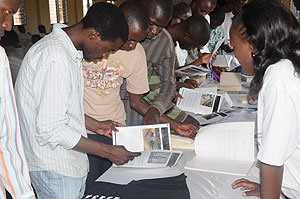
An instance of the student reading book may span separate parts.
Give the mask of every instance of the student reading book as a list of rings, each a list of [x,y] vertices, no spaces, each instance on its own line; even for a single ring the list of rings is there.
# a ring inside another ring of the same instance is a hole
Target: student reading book
[[[195,139],[195,143],[194,144],[196,156],[190,161],[186,163],[185,169],[204,171],[210,172],[231,174],[236,175],[246,175],[249,171],[254,163],[255,159],[254,136],[254,122],[233,122],[231,123],[223,123],[206,126],[201,128]]]
[[[299,131],[300,127],[300,55],[300,30],[299,23],[287,7],[278,1],[272,0],[253,0],[241,9],[240,13],[234,18],[230,33],[231,43],[242,66],[247,74],[254,74],[250,89],[248,96],[250,100],[256,100],[258,97],[258,109],[257,126],[259,146],[258,158],[260,165],[260,184],[253,183],[245,179],[239,180],[232,184],[232,188],[240,188],[245,191],[243,196],[250,196],[255,195],[265,199],[279,199],[281,191],[289,198],[294,199],[299,198],[300,194],[300,135]]]

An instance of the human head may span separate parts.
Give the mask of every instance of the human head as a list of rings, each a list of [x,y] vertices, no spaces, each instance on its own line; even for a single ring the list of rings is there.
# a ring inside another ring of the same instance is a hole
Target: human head
[[[128,24],[129,28],[129,33],[127,42],[120,48],[123,50],[128,50],[126,51],[134,50],[138,42],[144,40],[147,34],[149,26],[149,20],[148,13],[145,7],[142,3],[135,1],[125,1],[125,2],[121,4],[119,8],[123,13],[124,14]]]
[[[191,8],[187,3],[183,2],[180,2],[174,6],[173,16],[174,18],[178,18],[183,21],[184,21],[190,17],[192,16],[192,12]]]
[[[215,29],[223,23],[225,18],[225,13],[223,7],[217,7],[209,14],[210,16],[210,25],[211,29]]]
[[[235,15],[239,12],[242,7],[248,3],[249,3],[249,0],[229,0],[228,2],[228,6],[230,10],[231,10],[234,15]]]
[[[149,20],[150,20],[148,33],[147,35],[147,39],[152,39],[160,33],[164,27],[166,27],[171,19],[173,11],[172,0],[142,0],[142,2],[145,6],[148,12]]]
[[[46,35],[46,29],[44,25],[38,25],[38,29],[40,33],[45,33]]]
[[[0,0],[0,11],[1,9],[0,16],[0,37],[4,36],[4,31],[10,31],[12,28],[12,18],[14,13],[16,13],[20,5],[21,1],[22,0]]]
[[[99,2],[92,5],[89,9],[85,16],[81,21],[82,26],[82,30],[88,32],[88,38],[82,38],[87,40],[83,42],[81,47],[83,52],[84,58],[88,61],[92,61],[101,59],[104,57],[108,57],[109,53],[117,50],[127,41],[128,37],[128,27],[125,16],[118,7],[112,4],[104,2]]]
[[[296,19],[287,7],[275,0],[253,0],[242,8],[240,12],[234,17],[230,32],[231,44],[235,50],[236,56],[246,73],[254,73],[254,77],[251,83],[250,91],[248,96],[251,101],[257,98],[259,92],[262,86],[263,78],[265,72],[269,65],[271,65],[282,59],[286,58],[291,60],[295,68],[295,72],[299,75],[300,69],[300,57],[297,53],[300,49],[300,31],[299,24]]]
[[[188,50],[197,47],[201,47],[205,45],[208,41],[210,36],[210,31],[211,33],[210,27],[207,21],[204,17],[200,16],[193,16],[184,21],[180,24],[183,25],[184,32],[185,32],[183,36],[178,41],[180,48]]]
[[[213,4],[212,0],[192,0],[191,5],[192,12],[193,16],[201,16],[205,17],[205,15],[209,14],[212,9],[217,5],[215,4]]]

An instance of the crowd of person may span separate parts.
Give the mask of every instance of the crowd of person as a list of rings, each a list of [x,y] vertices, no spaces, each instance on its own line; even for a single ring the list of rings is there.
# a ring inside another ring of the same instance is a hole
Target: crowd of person
[[[290,11],[282,4],[275,0],[229,0],[221,3],[216,0],[194,0],[189,4],[182,2],[174,6],[171,0],[132,0],[123,2],[119,7],[105,2],[99,2],[92,5],[80,22],[70,26],[63,24],[54,24],[52,32],[47,34],[44,26],[39,26],[40,34],[30,36],[22,25],[18,27],[19,35],[12,30],[12,15],[18,10],[21,0],[0,0],[0,28],[1,38],[0,57],[0,155],[1,161],[0,198],[5,198],[5,189],[13,198],[66,199],[82,198],[98,177],[106,171],[113,163],[120,165],[132,160],[141,153],[128,151],[125,147],[112,145],[112,132],[117,131],[116,127],[124,126],[169,123],[173,133],[194,139],[201,127],[198,121],[187,113],[177,107],[175,103],[180,87],[195,88],[200,85],[196,77],[183,76],[175,73],[176,69],[190,64],[198,66],[208,63],[216,44],[224,38],[224,42],[217,53],[231,55],[233,60],[229,65],[230,70],[240,67],[245,74],[254,75],[248,96],[249,103],[258,100],[257,132],[259,144],[260,184],[241,179],[231,184],[234,189],[241,187],[245,196],[254,195],[263,198],[279,198],[282,191],[288,198],[294,199],[300,196],[300,108],[299,104],[300,98],[300,30],[299,23]]]

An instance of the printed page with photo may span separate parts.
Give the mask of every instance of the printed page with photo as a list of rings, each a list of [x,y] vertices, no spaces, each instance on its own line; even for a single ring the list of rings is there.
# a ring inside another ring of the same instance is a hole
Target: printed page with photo
[[[208,114],[219,111],[222,101],[222,95],[217,94],[213,93],[208,93],[202,92],[198,90],[183,88],[179,89],[179,94],[183,97],[182,99],[178,99],[177,104],[177,106],[181,109],[185,111],[192,112],[198,114]]]
[[[181,156],[182,152],[178,151],[172,151],[170,135],[170,129],[169,124],[159,124],[155,125],[130,126],[126,127],[116,127],[120,132],[113,132],[113,145],[122,145],[128,150],[134,152],[142,152],[142,155],[136,158],[132,161],[130,161],[126,164],[125,164],[120,167],[141,167],[145,168],[152,167],[159,167],[172,166],[177,163],[177,162]]]

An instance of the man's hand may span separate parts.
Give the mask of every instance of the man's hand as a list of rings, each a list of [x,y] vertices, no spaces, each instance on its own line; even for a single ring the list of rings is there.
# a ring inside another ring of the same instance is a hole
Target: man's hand
[[[227,68],[225,67],[217,67],[213,66],[212,68],[213,72],[214,70],[215,72],[218,76],[220,76],[222,72],[226,72],[227,70]]]
[[[172,101],[175,105],[176,104],[178,99],[179,97],[179,99],[183,99],[183,97],[178,93],[180,92],[175,92],[175,96]]]
[[[209,60],[211,56],[211,53],[204,53],[206,54],[202,54],[202,56],[197,59],[190,64],[190,65],[194,65],[199,66],[202,64],[206,64],[209,63]]]
[[[233,47],[231,45],[227,44],[223,44],[221,47],[221,49],[223,49],[226,53],[230,53],[234,51]]]
[[[184,87],[189,88],[193,88],[191,89],[196,88],[199,86],[199,85],[197,81],[192,79],[187,79],[184,81],[185,85]]]
[[[150,107],[146,113],[143,120],[142,124],[145,125],[155,124],[159,124],[159,115],[160,115],[158,110],[156,108],[152,107]]]
[[[191,124],[178,123],[174,129],[178,134],[194,139],[195,139],[195,137],[199,131],[199,129],[193,125]]]
[[[139,152],[131,152],[127,151],[125,147],[124,146],[110,145],[110,149],[108,150],[108,154],[104,157],[108,159],[117,165],[121,165],[126,163],[131,160],[132,160],[136,157],[141,155],[141,153]]]
[[[245,179],[239,179],[232,183],[232,188],[235,189],[240,188],[240,190],[248,190],[243,193],[243,196],[255,196],[260,197],[260,184],[253,182],[250,181]]]
[[[193,89],[198,87],[199,85],[196,80],[191,79],[187,79],[183,82],[178,82],[177,80],[176,85],[176,89],[178,90],[183,87],[186,88],[188,88]],[[175,96],[176,98],[176,94],[175,92]]]
[[[97,128],[96,133],[102,135],[106,136],[110,138],[112,138],[112,131],[113,131],[117,132],[118,130],[117,131],[116,127],[120,127],[123,126],[123,125],[117,122],[109,120],[105,121],[98,121],[97,126]]]

